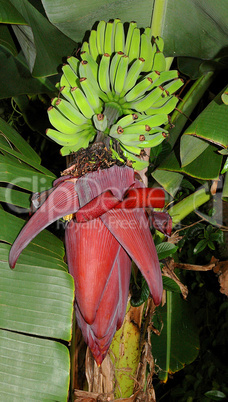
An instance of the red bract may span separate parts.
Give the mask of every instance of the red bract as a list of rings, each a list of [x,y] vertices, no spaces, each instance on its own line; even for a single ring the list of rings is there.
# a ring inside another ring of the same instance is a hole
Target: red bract
[[[9,257],[9,264],[13,269],[21,252],[36,235],[54,221],[66,215],[73,214],[73,218],[66,224],[65,238],[67,259],[70,273],[74,277],[75,285],[75,307],[77,319],[85,340],[89,346],[99,366],[106,355],[115,332],[122,326],[127,303],[131,269],[131,259],[133,259],[146,279],[155,304],[160,304],[162,295],[162,280],[160,267],[154,243],[150,231],[148,218],[143,208],[164,208],[164,190],[143,188],[142,183],[135,178],[133,169],[125,166],[120,167],[115,165],[110,168],[89,173],[78,179],[69,175],[64,179],[54,181],[55,186],[48,197],[24,227],[12,246]]]

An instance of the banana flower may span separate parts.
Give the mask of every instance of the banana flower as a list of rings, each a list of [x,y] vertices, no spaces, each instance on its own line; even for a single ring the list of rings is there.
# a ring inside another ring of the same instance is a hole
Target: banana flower
[[[112,339],[115,333],[122,325],[126,308],[129,288],[131,269],[131,261],[133,259],[147,281],[155,305],[160,304],[162,296],[162,279],[160,267],[154,243],[151,235],[148,216],[145,209],[164,208],[164,191],[160,188],[150,189],[143,186],[142,182],[135,178],[134,170],[127,166],[119,166],[115,165],[109,168],[88,173],[78,178],[71,175],[63,176],[54,182],[47,198],[32,216],[21,231],[11,248],[9,256],[9,266],[14,268],[20,253],[37,234],[53,222],[65,216],[70,216],[65,228],[65,242],[67,259],[69,270],[75,281],[75,308],[77,320],[85,340],[92,352],[97,364],[101,364],[108,351]],[[162,225],[156,213],[153,218],[155,223]]]

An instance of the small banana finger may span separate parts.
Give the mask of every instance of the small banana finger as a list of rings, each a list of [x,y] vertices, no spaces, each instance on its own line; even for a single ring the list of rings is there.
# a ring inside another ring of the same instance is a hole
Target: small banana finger
[[[123,23],[120,21],[119,21],[116,26],[114,42],[114,46],[115,52],[120,52],[118,51],[124,52],[125,41],[125,37]]]
[[[79,125],[85,124],[88,120],[85,116],[78,111],[71,103],[63,99],[59,98],[54,98],[52,101],[52,106],[55,106],[55,108],[74,124]]]
[[[77,105],[77,106],[81,112],[87,119],[91,119],[94,113],[94,111],[92,107],[88,101],[82,90],[78,87],[73,87],[71,90],[72,95]]]
[[[89,47],[90,53],[92,57],[96,62],[99,54],[97,47],[97,31],[95,30],[91,30],[89,40]]]
[[[99,21],[97,28],[97,35],[96,39],[98,54],[100,55],[104,53],[104,39],[105,35],[106,23],[105,21]]]

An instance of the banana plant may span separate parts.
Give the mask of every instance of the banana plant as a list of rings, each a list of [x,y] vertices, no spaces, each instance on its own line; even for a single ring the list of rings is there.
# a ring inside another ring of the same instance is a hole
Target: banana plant
[[[83,37],[86,28],[91,29],[91,15],[85,15],[85,2],[80,11],[80,4],[68,8],[72,20],[80,18],[84,21],[82,25],[65,23],[67,8],[62,3],[54,10],[51,2],[42,1],[42,10],[25,1],[19,3],[13,0],[6,2],[1,0],[5,11],[1,22],[13,24],[14,32],[21,46],[23,53],[18,54],[7,25],[2,25],[2,44],[1,48],[3,89],[1,97],[20,95],[15,99],[24,114],[28,114],[21,101],[25,93],[45,94],[51,97],[48,111],[51,127],[47,131],[47,136],[62,146],[61,151],[62,156],[79,151],[82,147],[90,149],[90,143],[103,142],[108,150],[100,161],[97,149],[92,155],[92,162],[83,173],[79,164],[73,163],[59,179],[35,190],[41,193],[31,199],[37,210],[24,227],[11,250],[10,265],[14,266],[19,255],[36,234],[52,222],[65,216],[66,236],[66,246],[69,269],[75,280],[76,290],[76,315],[83,334],[99,366],[107,353],[113,336],[123,322],[127,301],[130,276],[130,256],[137,264],[149,285],[148,290],[144,280],[140,286],[144,295],[138,304],[146,303],[150,292],[156,305],[161,301],[161,275],[157,255],[143,211],[147,207],[154,228],[162,231],[161,240],[164,233],[170,235],[170,215],[173,219],[173,227],[196,208],[206,202],[212,196],[206,187],[196,192],[165,212],[152,212],[151,208],[164,206],[164,192],[158,193],[144,187],[140,178],[134,175],[133,169],[140,171],[153,163],[153,178],[172,196],[176,196],[186,177],[196,177],[200,181],[217,180],[221,171],[225,145],[224,137],[217,138],[212,125],[211,136],[205,137],[205,126],[198,124],[187,129],[181,140],[181,166],[176,155],[175,145],[191,112],[215,77],[212,71],[198,78],[180,103],[175,95],[183,85],[176,69],[169,70],[173,55],[178,54],[180,68],[195,78],[207,69],[202,59],[209,58],[210,70],[223,63],[223,58],[216,58],[224,43],[223,31],[219,29],[213,31],[212,44],[213,54],[209,52],[203,40],[200,54],[192,45],[195,40],[185,43],[175,36],[177,20],[171,15],[178,15],[172,1],[154,2],[152,28],[146,28],[150,23],[151,12],[139,11],[138,5],[132,12],[132,19],[139,23],[129,23],[128,30],[115,15],[113,21],[101,10],[101,20],[85,38],[79,52],[74,53]],[[125,392],[123,386],[130,377],[135,376],[141,352],[140,347],[135,360],[129,366],[131,373],[117,378],[118,374],[130,360],[127,353],[129,327],[133,334],[133,328],[126,315],[126,324],[117,334],[124,334],[121,340],[115,339],[111,349],[117,369],[116,374],[116,396],[130,396],[134,391],[134,380]],[[199,15],[206,32],[208,28],[208,14],[213,14],[214,20],[222,21],[224,3],[215,9],[214,3],[207,1],[207,13],[194,1],[187,5],[183,1],[182,8],[190,17],[190,30],[198,42],[199,36],[193,27],[195,22],[194,15]],[[31,161],[30,153],[18,156],[17,145],[7,146],[13,141],[6,134],[5,126],[1,152],[10,156],[12,166],[19,159],[23,165],[22,174],[29,179],[30,174],[24,166],[31,166],[33,171],[44,172],[36,156],[37,164]],[[100,268],[98,263],[84,282],[84,265],[90,266],[90,257],[97,261],[97,249],[103,240],[105,252],[101,251],[104,268],[103,284],[95,274]],[[28,207],[28,193],[20,192],[16,189],[12,199],[22,206],[25,198]],[[199,59],[194,71],[190,71],[185,58],[191,56]],[[8,71],[12,71],[20,85],[8,84],[5,78]],[[134,234],[137,226],[138,251],[126,232]],[[69,369],[62,396],[53,396],[59,400],[66,400]],[[55,75],[63,57],[69,56],[62,67],[61,75]],[[132,339],[137,348],[140,343],[140,330]],[[145,159],[144,148],[151,149],[150,161]],[[174,291],[172,286],[163,280],[165,290]],[[186,31],[182,19],[178,19],[180,31]],[[226,110],[223,106],[220,122],[224,124]],[[8,202],[3,185],[2,202]],[[124,361],[121,361],[120,347],[125,350]],[[198,151],[196,156],[191,151],[193,142]],[[221,148],[221,153],[215,156],[216,147],[209,142]],[[69,342],[69,338],[56,335],[52,336]],[[110,293],[113,283],[117,284],[115,293]],[[124,218],[128,229],[120,228]],[[208,173],[207,159],[213,160]],[[95,235],[94,222],[99,230],[99,236]],[[156,194],[160,194],[159,203],[155,204]],[[26,190],[35,192],[33,187],[27,185]],[[145,268],[148,264],[151,268],[150,276]],[[123,264],[126,268],[124,276],[120,268]],[[167,307],[167,318],[170,324],[170,311]],[[139,30],[143,25],[145,29],[143,35]],[[88,258],[86,246],[92,252]],[[37,26],[43,27],[41,36]],[[170,41],[172,27],[174,41]],[[200,130],[195,137],[195,130],[198,126]],[[22,166],[17,166],[18,176]],[[152,9],[148,1],[147,11]],[[134,231],[129,224],[134,222]],[[136,215],[134,207],[140,209]],[[118,165],[112,165],[114,158]],[[118,187],[118,194],[112,190]],[[7,69],[7,59],[11,70]],[[14,171],[10,169],[12,180]],[[88,244],[82,243],[86,237]],[[97,188],[92,185],[95,180]],[[50,41],[43,40],[48,36]]]

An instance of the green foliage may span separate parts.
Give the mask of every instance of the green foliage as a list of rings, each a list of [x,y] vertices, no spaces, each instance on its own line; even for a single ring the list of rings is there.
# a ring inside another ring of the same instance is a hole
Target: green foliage
[[[66,401],[68,393],[70,373],[69,349],[58,340],[69,342],[71,338],[74,291],[74,285],[72,277],[67,273],[67,265],[63,262],[64,250],[62,242],[55,236],[48,231],[44,231],[34,239],[20,257],[15,270],[10,270],[8,262],[9,249],[24,224],[24,220],[16,216],[28,211],[32,191],[41,191],[50,187],[55,175],[40,165],[40,158],[23,138],[11,127],[1,120],[0,125],[2,134],[0,145],[1,154],[0,159],[1,180],[0,197],[3,207],[0,211],[1,226],[0,237],[0,252],[1,256],[0,267],[1,285],[0,308],[0,325],[1,329],[0,340],[1,370],[4,381],[0,385],[0,395],[8,395],[12,401],[15,395],[21,400],[29,400],[33,398],[40,400],[49,399],[53,400]]]
[[[180,256],[181,260],[186,261],[192,264],[197,263],[197,258],[204,256],[204,257],[208,263],[214,254],[217,258],[225,246],[224,234],[225,233],[221,230],[205,223],[197,223],[185,230],[179,232],[183,237],[178,244],[180,252]],[[195,219],[193,216],[191,221]]]
[[[159,336],[152,333],[151,340],[153,347],[153,355],[155,359],[157,371],[159,379],[165,382],[168,380],[168,375],[173,374],[182,369],[187,364],[189,364],[194,361],[198,354],[199,346],[198,331],[195,323],[193,313],[187,302],[182,299],[178,293],[167,292],[166,304],[163,307],[159,306],[153,319],[153,324],[160,333]]]
[[[195,322],[199,330],[200,347],[198,358],[175,377],[171,377],[167,384],[163,386],[156,384],[158,401],[163,400],[162,395],[166,394],[167,401],[177,401],[184,402],[187,400],[199,400],[205,402],[213,400],[212,396],[217,394],[220,395],[224,394],[227,398],[228,392],[226,377],[226,343],[228,304],[226,298],[219,293],[218,285],[215,284],[215,275],[212,273],[196,273],[186,272],[185,279],[191,290],[189,297],[189,302],[193,309],[195,317]],[[213,391],[211,395],[206,392]]]
[[[197,328],[199,333],[199,354],[196,360],[174,376],[170,372],[169,381],[165,384],[155,382],[155,388],[158,401],[175,401],[177,400],[181,402],[198,400],[206,402],[215,398],[226,398],[228,393],[226,378],[226,340],[228,305],[226,297],[219,292],[219,285],[216,276],[213,272],[202,272],[182,271],[182,279],[189,289],[189,293],[187,301],[188,307],[194,316],[194,324]],[[196,219],[192,214],[187,217],[183,223],[187,224],[191,222],[190,227],[181,231],[179,235],[183,236],[179,243],[178,260],[182,262],[193,264],[207,264],[214,254],[219,259],[219,252],[223,250],[224,242],[222,231],[209,225],[205,222],[192,223]],[[215,234],[216,251],[207,246],[204,251],[194,254],[193,251],[196,246],[201,240],[201,236],[209,237]]]
[[[201,252],[207,247],[208,247],[212,250],[215,250],[216,248],[216,244],[215,246],[214,242],[223,243],[224,241],[224,239],[223,232],[220,230],[215,231],[213,227],[210,225],[209,225],[205,228],[203,233],[199,235],[199,238],[202,239],[196,245],[193,251],[195,255]]]
[[[10,271],[7,262],[9,248],[23,224],[15,215],[28,210],[32,192],[49,188],[55,176],[52,172],[62,170],[63,163],[57,156],[59,149],[45,135],[45,130],[49,125],[43,113],[57,95],[56,84],[59,80],[60,67],[67,57],[72,55],[84,37],[88,40],[88,30],[100,20],[120,17],[124,21],[137,21],[139,27],[147,28],[152,20],[151,34],[164,38],[164,51],[168,68],[175,56],[174,67],[191,78],[184,76],[185,84],[178,107],[170,117],[169,124],[164,128],[170,132],[169,137],[151,151],[149,185],[162,185],[170,196],[170,202],[175,204],[167,207],[175,226],[187,216],[187,220],[180,223],[192,226],[180,232],[183,237],[178,244],[178,257],[181,262],[207,264],[213,255],[218,256],[224,244],[222,231],[212,226],[214,222],[193,224],[196,219],[193,211],[211,198],[210,188],[211,180],[216,180],[224,174],[223,199],[228,200],[227,129],[227,79],[225,69],[227,65],[227,0],[193,0],[189,2],[185,0],[146,0],[143,5],[135,0],[130,5],[125,2],[101,2],[61,0],[28,1],[0,0],[0,62],[1,106],[7,104],[6,98],[13,98],[24,117],[10,119],[10,126],[0,119],[0,174],[1,228],[0,232],[1,270],[4,281],[1,321],[0,352],[2,365],[6,361],[5,350],[12,356],[12,365],[4,365],[4,383],[2,391],[10,394],[10,400],[36,399],[67,400],[69,380],[69,353],[67,347],[60,341],[49,340],[44,337],[70,341],[73,295],[73,285],[63,261],[63,245],[56,237],[46,232],[36,238],[22,254],[17,271]],[[157,359],[162,380],[167,380],[168,373],[177,371],[196,357],[198,345],[195,326],[199,329],[200,349],[198,358],[168,381],[166,385],[157,384],[156,389],[158,400],[165,401],[165,392],[170,400],[182,402],[196,400],[223,400],[228,393],[225,377],[225,343],[227,328],[227,302],[219,293],[214,273],[193,273],[187,272],[182,274],[190,292],[187,303],[180,298],[179,288],[173,280],[164,277],[163,281],[169,300],[156,317],[158,329],[162,320],[165,326],[158,341],[159,347],[154,346],[153,353]],[[136,283],[132,284],[133,295],[131,302],[136,306],[147,300],[149,292],[145,280],[139,275]],[[161,243],[158,247],[160,259],[177,255],[177,247]],[[35,360],[35,355],[41,371],[34,383]],[[195,322],[188,319],[190,305],[195,315]],[[56,370],[47,370],[46,354],[52,355],[48,363]],[[57,286],[59,291],[58,300],[51,298]],[[24,139],[12,128],[16,124],[23,134]],[[39,295],[35,297],[36,285],[42,288]],[[14,186],[9,197],[9,185]],[[28,364],[27,353],[32,357]],[[29,383],[33,384],[31,388],[24,386]],[[12,290],[12,279],[16,283]],[[156,342],[152,334],[152,345]],[[25,348],[17,347],[23,343]]]

